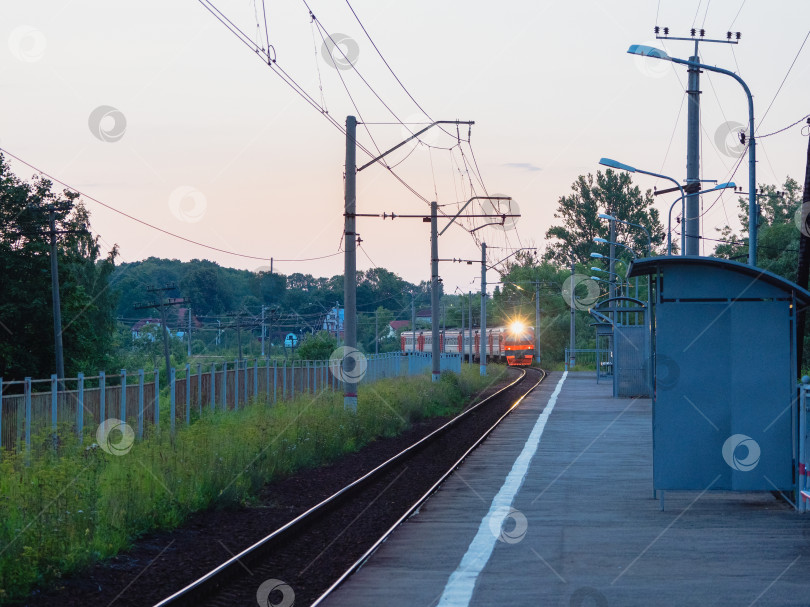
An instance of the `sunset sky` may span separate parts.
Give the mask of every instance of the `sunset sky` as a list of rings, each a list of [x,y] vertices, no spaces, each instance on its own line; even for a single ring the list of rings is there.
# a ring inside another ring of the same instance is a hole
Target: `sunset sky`
[[[491,226],[476,232],[493,250],[491,261],[510,254],[509,247],[544,246],[558,199],[578,176],[599,169],[600,156],[685,179],[686,68],[625,53],[631,44],[651,44],[685,59],[693,52],[690,42],[655,41],[653,26],[669,26],[672,36],[689,36],[689,28],[706,28],[706,38],[725,38],[727,30],[743,32],[739,45],[701,44],[701,60],[737,72],[753,90],[759,135],[778,130],[810,113],[810,42],[799,52],[809,33],[810,4],[803,2],[746,2],[746,0],[582,2],[306,0],[317,19],[314,24],[303,0],[221,0],[212,2],[253,41],[265,47],[267,36],[278,64],[322,109],[313,108],[196,0],[97,1],[5,0],[0,6],[0,147],[110,206],[180,236],[255,259],[209,250],[141,225],[88,200],[93,230],[106,248],[119,244],[122,262],[152,257],[207,258],[226,266],[255,269],[277,260],[321,257],[339,252],[343,224],[344,135],[323,116],[323,108],[342,126],[349,113],[366,124],[359,127],[359,144],[372,151],[392,148],[428,119],[407,93],[435,120],[474,120],[470,143],[458,143],[455,127],[433,131],[423,140],[434,147],[406,145],[388,160],[391,167],[426,200],[436,199],[448,214],[471,195],[484,193],[474,170],[475,162],[489,194],[512,195],[522,214],[513,231]],[[740,155],[727,123],[746,124],[747,104],[741,87],[728,76],[702,74],[702,178],[728,181]],[[357,227],[363,241],[357,269],[369,269],[374,263],[415,282],[429,279],[429,229],[421,221],[360,218]],[[384,167],[373,165],[357,175],[357,213],[425,213],[428,205],[401,184]],[[782,184],[787,176],[803,181],[807,141],[800,125],[759,141],[757,182]],[[480,249],[463,227],[453,227],[440,239],[440,258],[480,259]],[[738,227],[737,208],[733,194],[727,194],[702,216],[702,234],[717,237],[716,227]],[[477,288],[480,266],[444,263],[440,269],[447,293]],[[343,255],[305,262],[275,261],[275,270],[326,276],[342,273]],[[338,40],[371,90],[353,69],[334,69],[322,39],[323,29]],[[397,83],[352,13],[352,8],[405,89]],[[646,176],[633,176],[642,189],[668,186]],[[732,180],[747,187],[748,170],[745,158]],[[13,160],[11,166],[22,179],[35,171]],[[664,217],[673,195],[656,202]],[[358,164],[370,158],[358,149]],[[704,197],[705,210],[716,200]]]

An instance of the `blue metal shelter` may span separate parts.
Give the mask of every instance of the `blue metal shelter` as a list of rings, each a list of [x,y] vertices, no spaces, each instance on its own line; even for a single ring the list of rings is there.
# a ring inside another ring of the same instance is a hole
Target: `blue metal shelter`
[[[795,492],[798,422],[796,363],[796,310],[810,304],[810,292],[778,276],[756,267],[722,259],[692,256],[668,256],[634,260],[627,276],[651,275],[654,355],[653,372],[653,430],[654,488],[658,490],[687,490],[786,491]]]

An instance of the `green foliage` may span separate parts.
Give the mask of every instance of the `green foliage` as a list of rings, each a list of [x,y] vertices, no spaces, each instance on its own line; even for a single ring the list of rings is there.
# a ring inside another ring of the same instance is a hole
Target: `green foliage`
[[[324,465],[383,436],[394,436],[419,419],[458,412],[471,396],[505,375],[504,367],[490,366],[490,377],[481,378],[476,367],[464,365],[461,377],[443,374],[441,382],[433,383],[428,376],[382,380],[371,386],[360,386],[358,413],[354,415],[344,410],[342,394],[330,391],[271,406],[257,401],[237,411],[204,413],[201,419],[172,436],[167,432],[150,432],[125,455],[111,456],[95,445],[83,448],[66,428],[61,431],[57,451],[49,435],[39,436],[33,454],[3,452],[0,463],[0,601],[26,595],[30,590],[126,549],[134,539],[153,529],[170,529],[182,523],[190,513],[212,507],[223,507],[252,500],[264,484],[306,468]],[[91,444],[90,428],[83,444]]]
[[[784,196],[777,196],[777,185],[761,185],[759,190],[763,195],[757,198],[760,208],[760,220],[758,236],[757,266],[795,282],[798,259],[798,252],[800,231],[795,216],[802,203],[802,188],[794,179],[787,177],[782,189]],[[748,251],[747,237],[748,229],[748,198],[739,197],[738,201],[739,213],[738,217],[742,225],[742,236],[737,236],[728,225],[720,230],[719,240],[728,241],[718,243],[714,251],[713,256],[746,262]]]
[[[303,360],[328,360],[337,347],[337,341],[334,335],[327,331],[322,330],[314,334],[307,334],[297,349],[298,356]]]
[[[26,183],[14,175],[0,153],[0,375],[6,379],[21,379],[26,376],[47,378],[55,369],[48,205],[55,205],[55,227],[60,233],[56,236],[61,302],[65,370],[68,375],[90,368],[105,368],[114,345],[116,293],[108,287],[117,251],[115,247],[103,258],[98,241],[89,232],[89,215],[75,193],[67,191],[60,193],[54,192],[50,181],[39,176]]]
[[[592,174],[580,175],[571,187],[572,194],[560,197],[555,217],[562,220],[562,224],[551,227],[546,233],[546,237],[551,239],[546,254],[547,259],[563,265],[570,264],[573,257],[578,263],[589,264],[591,251],[607,254],[607,245],[596,245],[593,241],[594,236],[609,239],[609,222],[598,217],[598,213],[605,213],[622,220],[644,226],[651,234],[653,251],[660,249],[667,239],[664,228],[660,222],[658,210],[653,207],[654,198],[650,189],[643,194],[638,186],[633,186],[629,174],[608,169],[603,173],[597,170],[596,179]],[[647,235],[639,228],[616,222],[616,242],[624,243],[640,254],[648,249]]]

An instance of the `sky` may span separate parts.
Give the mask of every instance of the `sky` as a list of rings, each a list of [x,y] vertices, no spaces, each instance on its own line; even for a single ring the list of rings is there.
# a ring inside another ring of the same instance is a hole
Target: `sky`
[[[152,256],[212,260],[224,266],[255,270],[274,264],[274,271],[329,276],[342,273],[343,189],[346,137],[326,116],[343,126],[347,115],[358,116],[358,165],[397,144],[431,120],[476,121],[471,128],[430,129],[419,144],[408,144],[385,159],[418,196],[377,163],[357,173],[357,213],[425,214],[432,199],[450,216],[472,195],[511,196],[521,216],[507,229],[492,224],[470,234],[467,230],[488,220],[466,218],[439,238],[440,259],[480,259],[479,241],[486,241],[494,263],[521,247],[544,249],[557,204],[580,174],[595,173],[601,156],[684,180],[686,168],[686,67],[626,54],[630,44],[655,45],[676,57],[689,58],[692,42],[655,40],[654,25],[670,27],[670,36],[688,37],[690,28],[705,28],[707,38],[725,38],[727,30],[742,32],[739,45],[701,43],[701,61],[737,72],[753,91],[758,135],[777,131],[810,113],[810,45],[807,41],[810,5],[800,1],[749,2],[745,0],[549,1],[409,0],[214,0],[210,2],[260,47],[267,49],[276,62],[314,102],[309,103],[196,0],[122,2],[46,0],[3,0],[0,9],[0,104],[0,147],[99,202],[178,236],[243,256],[211,250],[140,224],[86,197],[92,228],[106,250],[118,244],[122,263]],[[703,72],[701,84],[701,178],[730,181],[741,152],[732,132],[747,122],[747,103],[742,89],[731,77]],[[430,279],[429,228],[420,219],[387,219],[358,217],[358,270],[381,266],[414,283]],[[807,144],[800,125],[758,141],[757,183],[782,184],[787,176],[803,181]],[[723,225],[739,226],[735,195],[703,197],[702,235],[714,237]],[[440,271],[447,293],[479,289],[481,264],[441,262]],[[668,187],[667,182],[636,174],[633,181],[643,188]],[[29,179],[36,170],[7,158],[18,177]],[[746,157],[732,179],[748,187]],[[664,218],[674,195],[662,195],[656,204]],[[469,207],[473,214],[492,213],[480,200]]]

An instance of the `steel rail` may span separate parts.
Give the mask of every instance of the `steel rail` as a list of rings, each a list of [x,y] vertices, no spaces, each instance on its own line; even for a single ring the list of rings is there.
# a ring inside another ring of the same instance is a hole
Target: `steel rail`
[[[322,513],[352,492],[369,482],[420,448],[437,438],[487,402],[513,387],[525,379],[527,374],[526,369],[521,369],[521,376],[456,416],[438,428],[325,499],[207,573],[154,605],[160,607],[183,605],[199,605],[203,597],[208,597],[222,587],[237,570],[241,572],[241,561],[267,547],[293,531],[305,526],[309,520]],[[524,399],[540,382],[538,382],[514,403],[505,414],[498,419],[496,425]],[[496,426],[492,426],[474,445],[478,445]],[[455,463],[448,473],[442,476],[442,480],[457,467]],[[465,458],[472,448],[464,454]],[[543,376],[543,380],[546,375],[541,369]]]
[[[309,607],[315,607],[321,604],[335,590],[363,565],[373,554],[390,536],[399,526],[414,514],[463,462],[473,450],[477,448],[502,421],[547,377],[547,373],[541,369],[541,378],[527,391],[478,439],[417,501],[413,503],[403,515],[353,564],[322,594]],[[523,374],[519,380],[524,379],[527,373],[523,368]]]

